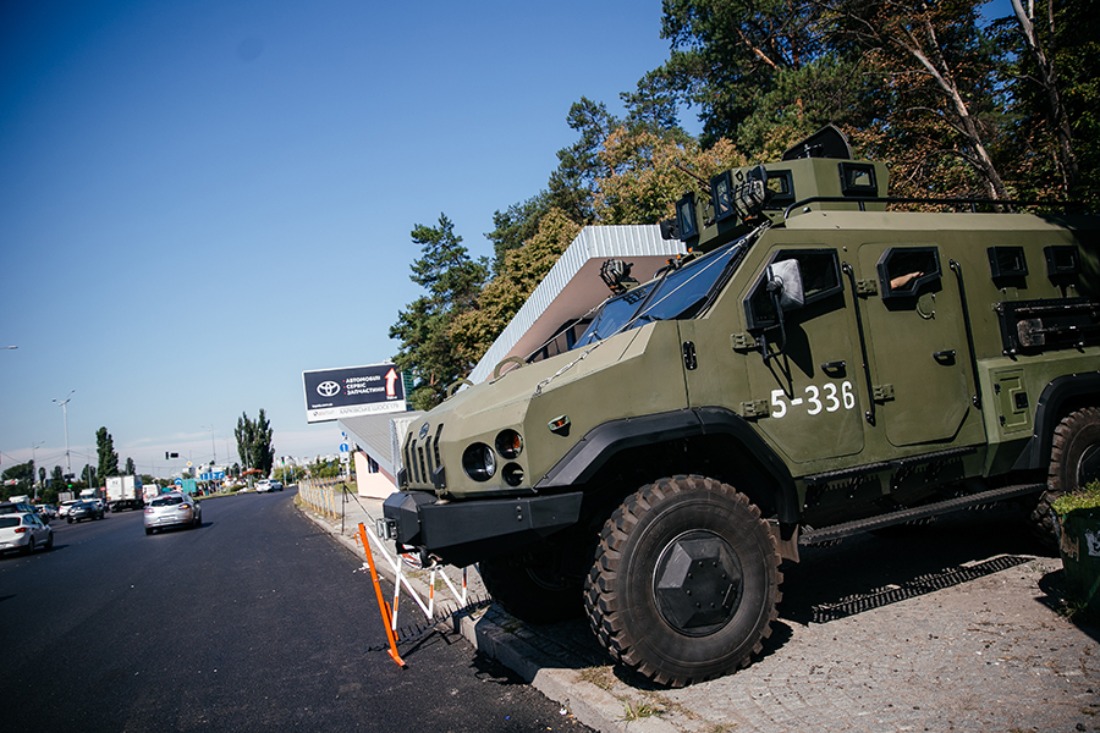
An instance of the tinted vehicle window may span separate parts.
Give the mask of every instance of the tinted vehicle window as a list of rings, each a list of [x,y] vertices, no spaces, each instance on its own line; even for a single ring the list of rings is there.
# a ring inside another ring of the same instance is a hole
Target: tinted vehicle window
[[[839,262],[836,251],[829,249],[781,250],[774,256],[769,264],[789,260],[797,260],[803,285],[803,305],[809,305],[842,291]],[[767,270],[761,275],[753,292],[745,304],[749,329],[759,329],[778,325],[778,320],[773,299],[767,288]]]
[[[722,275],[727,272],[728,266],[744,250],[739,242],[718,249],[671,272],[663,279],[652,281],[606,301],[573,348],[589,345],[622,331],[638,327],[649,321],[693,318],[706,302],[713,289],[723,281]]]
[[[12,516],[4,516],[0,518],[0,528],[15,527],[19,525],[20,521],[18,517]]]
[[[170,496],[156,499],[151,502],[151,506],[171,506],[183,503],[182,497],[174,497]]]

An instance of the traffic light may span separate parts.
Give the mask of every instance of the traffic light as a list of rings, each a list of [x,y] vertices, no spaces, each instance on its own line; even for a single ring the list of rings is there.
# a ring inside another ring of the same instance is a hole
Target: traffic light
[[[166,451],[165,454],[165,460],[169,460],[172,458],[178,458],[179,456],[180,455],[176,452],[170,452]]]

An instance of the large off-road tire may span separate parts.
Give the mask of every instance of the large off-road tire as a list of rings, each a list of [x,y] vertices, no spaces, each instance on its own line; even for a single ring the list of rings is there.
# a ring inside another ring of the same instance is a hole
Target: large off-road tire
[[[1044,545],[1051,549],[1056,549],[1057,529],[1051,507],[1052,502],[1063,493],[1076,491],[1093,481],[1100,480],[1100,407],[1085,407],[1070,413],[1063,418],[1054,431],[1046,492],[1042,494],[1031,515],[1032,524]]]
[[[627,498],[604,525],[595,560],[585,584],[585,606],[593,632],[614,658],[660,684],[677,687],[720,676],[747,665],[769,635],[781,594],[780,558],[772,532],[755,504],[731,486],[702,476],[677,476],[646,485]]]
[[[578,617],[582,614],[582,578],[571,577],[562,572],[560,552],[551,547],[534,551],[495,557],[479,562],[478,569],[486,588],[494,600],[510,613],[520,619],[533,623],[550,623]]]

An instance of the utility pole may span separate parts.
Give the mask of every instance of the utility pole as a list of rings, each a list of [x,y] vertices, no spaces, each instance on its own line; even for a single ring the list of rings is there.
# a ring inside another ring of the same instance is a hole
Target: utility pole
[[[70,391],[69,395],[64,400],[52,399],[54,403],[60,405],[63,411],[65,438],[65,442],[66,470],[66,474],[72,474],[69,444],[69,438],[67,418],[67,405],[71,400],[71,396],[75,393],[75,389]]]

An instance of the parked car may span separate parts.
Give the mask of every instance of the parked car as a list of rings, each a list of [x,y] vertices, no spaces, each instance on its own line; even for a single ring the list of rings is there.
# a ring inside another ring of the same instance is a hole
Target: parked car
[[[38,547],[43,547],[48,550],[53,547],[53,531],[51,527],[40,519],[36,511],[27,512],[9,513],[0,515],[0,552],[18,551],[28,555]]]
[[[103,509],[93,501],[78,500],[70,508],[66,518],[67,523],[79,522],[84,519],[102,519],[104,515]]]
[[[156,530],[174,526],[186,526],[197,527],[201,525],[201,506],[191,495],[176,491],[160,495],[151,500],[144,510],[144,525],[146,534],[151,536]]]
[[[72,506],[80,502],[81,501],[77,499],[63,501],[58,508],[58,518],[67,517]]]

